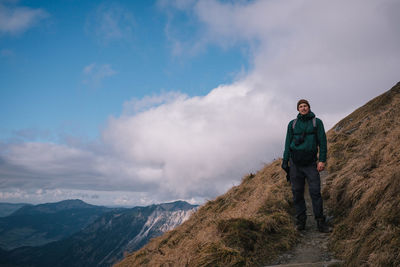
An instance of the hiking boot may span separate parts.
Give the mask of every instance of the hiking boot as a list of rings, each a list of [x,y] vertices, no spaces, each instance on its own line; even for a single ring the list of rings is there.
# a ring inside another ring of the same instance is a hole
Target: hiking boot
[[[332,232],[332,228],[328,226],[326,222],[325,217],[321,217],[323,218],[318,218],[316,219],[317,223],[318,231],[322,233],[328,233]]]
[[[301,215],[296,218],[296,228],[298,231],[302,231],[305,230],[307,216],[304,214]]]

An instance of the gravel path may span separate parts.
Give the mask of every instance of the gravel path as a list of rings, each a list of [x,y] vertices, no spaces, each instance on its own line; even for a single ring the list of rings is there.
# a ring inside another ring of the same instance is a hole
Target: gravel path
[[[333,254],[329,251],[327,246],[329,237],[329,234],[325,233],[320,233],[317,229],[317,225],[312,212],[311,200],[308,191],[308,186],[306,186],[305,198],[307,207],[307,222],[306,229],[300,232],[299,242],[292,250],[283,254],[269,266],[296,266],[300,267],[315,266],[341,266],[341,262],[333,258]],[[323,186],[327,174],[325,171],[321,173],[321,181]],[[325,214],[328,214],[325,209]]]

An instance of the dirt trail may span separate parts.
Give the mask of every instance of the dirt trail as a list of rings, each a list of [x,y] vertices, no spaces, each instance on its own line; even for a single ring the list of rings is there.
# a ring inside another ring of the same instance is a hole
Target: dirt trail
[[[308,186],[306,186],[305,197],[307,208],[307,222],[306,229],[300,232],[300,239],[297,245],[290,251],[283,254],[269,266],[282,267],[288,266],[305,267],[311,266],[315,267],[320,266],[341,266],[341,262],[333,258],[333,254],[329,251],[327,246],[329,237],[329,234],[321,233],[317,230],[317,225],[312,212],[312,206],[310,197],[308,191]],[[325,171],[321,173],[321,178],[322,188],[325,184],[325,178],[327,174]],[[325,209],[324,213],[329,214]]]

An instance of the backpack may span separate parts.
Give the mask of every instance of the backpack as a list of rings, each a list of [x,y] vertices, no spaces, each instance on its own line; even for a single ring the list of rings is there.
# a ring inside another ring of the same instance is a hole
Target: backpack
[[[316,118],[315,116],[312,120],[313,124],[313,126],[315,134],[317,133]],[[293,121],[292,128],[293,131],[295,128],[295,126],[297,122],[297,118],[296,117]]]

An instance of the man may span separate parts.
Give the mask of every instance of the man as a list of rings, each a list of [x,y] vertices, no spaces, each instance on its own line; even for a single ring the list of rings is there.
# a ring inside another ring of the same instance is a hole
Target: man
[[[325,221],[325,217],[323,213],[323,203],[320,190],[320,177],[319,172],[324,171],[327,152],[327,143],[326,136],[323,124],[321,120],[315,117],[315,114],[310,109],[310,103],[306,100],[302,99],[297,102],[297,109],[299,112],[297,119],[290,121],[287,130],[282,167],[289,175],[292,188],[293,197],[296,214],[296,228],[299,230],[304,230],[306,225],[306,206],[304,196],[305,178],[309,186],[309,191],[312,202],[314,216],[317,222],[319,232],[329,232],[330,230]],[[319,150],[319,157],[317,158],[318,148]]]

